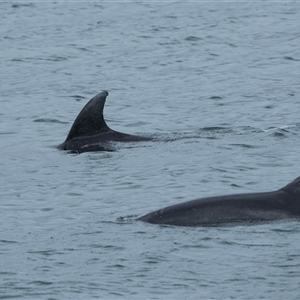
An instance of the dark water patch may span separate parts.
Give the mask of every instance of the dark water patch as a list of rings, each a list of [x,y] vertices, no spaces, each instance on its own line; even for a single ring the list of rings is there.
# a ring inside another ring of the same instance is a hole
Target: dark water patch
[[[296,61],[300,61],[300,59],[297,59],[290,56],[285,56],[284,58],[287,60]]]
[[[29,284],[27,285],[40,285],[44,286],[45,285],[49,285],[53,284],[53,282],[45,281],[32,281],[27,283]]]
[[[67,45],[73,49],[79,50],[82,51],[86,51],[91,52],[93,51],[85,47],[81,47],[77,44],[72,43]],[[97,48],[106,46],[106,44],[97,44],[96,46]]]
[[[236,188],[240,188],[243,187],[237,184],[232,183],[230,186]]]
[[[91,51],[91,50],[84,47],[78,47],[77,50],[86,51],[92,52]]]
[[[31,250],[26,253],[33,254],[38,254],[42,256],[47,257],[54,255],[60,255],[65,254],[65,253],[55,250],[45,250],[37,251],[33,250],[31,251]]]
[[[199,131],[204,132],[232,132],[232,129],[231,128],[223,127],[202,127],[204,128],[200,128]]]
[[[144,256],[146,260],[145,262],[144,260],[144,263],[152,265],[158,264],[162,262],[166,262],[166,257],[157,255],[153,255],[152,253],[148,252],[144,253],[141,255]]]
[[[54,210],[54,208],[42,208],[40,211],[44,212],[48,212]]]
[[[84,232],[76,233],[78,232],[71,234],[71,236],[84,235],[94,235],[103,234],[103,231],[99,230],[95,230],[97,231],[88,232]]]
[[[126,268],[125,267],[125,265],[118,264],[115,264],[107,266],[107,268],[120,269]]]
[[[75,98],[76,101],[80,101],[87,98],[83,97],[85,96],[77,95],[72,95],[68,97]]]
[[[0,276],[5,275],[10,276],[17,275],[17,273],[13,272],[1,272],[0,270]],[[1,295],[0,298],[1,300]]]
[[[212,169],[219,172],[224,173],[229,173],[227,172],[229,171],[224,169],[211,166],[210,165],[210,169]]]
[[[274,267],[285,268],[289,268],[294,267],[299,268],[300,264],[299,263],[297,264],[298,263],[294,264],[290,263],[291,264],[273,264]],[[296,273],[300,273],[300,270],[297,270]],[[293,273],[295,272],[290,272]]]
[[[239,126],[237,127],[236,127],[232,129],[235,134],[240,135],[246,135],[250,134],[261,133],[265,131],[258,128],[250,126]]]
[[[228,144],[230,145],[239,147],[243,148],[252,149],[261,148],[261,146],[254,145],[244,144]]]
[[[51,56],[53,57],[45,58],[44,60],[56,62],[59,62],[68,60],[68,59],[67,57],[59,56]]]
[[[300,254],[292,254],[288,255],[287,261],[294,260],[295,259],[299,259],[300,258]]]
[[[5,135],[16,134],[19,132],[0,132],[0,135]]]
[[[276,130],[270,133],[269,136],[277,138],[288,138],[288,135],[289,131],[284,129],[276,129]]]
[[[172,15],[168,15],[166,16],[165,17],[165,18],[170,19],[177,19],[177,16]]]
[[[187,41],[198,41],[203,39],[195,36],[189,36],[184,39]]]
[[[227,106],[232,105],[230,103],[226,102],[219,102],[215,105],[220,106]]]
[[[98,3],[97,3],[93,5],[95,6],[93,7],[101,8],[99,9],[103,9],[106,8],[102,5]]]
[[[88,247],[96,249],[102,249],[112,251],[122,251],[126,249],[126,248],[121,246],[111,245],[95,244],[92,244],[88,245]]]
[[[210,245],[206,244],[186,244],[181,247],[183,249],[206,249],[211,247]]]
[[[66,195],[70,196],[79,197],[77,196],[82,196],[85,194],[81,193],[69,192],[70,193],[66,193]]]
[[[294,218],[290,218],[292,219],[282,220],[280,223],[278,220],[278,224],[286,224],[284,225],[290,224],[294,226],[292,227],[288,227],[288,229],[285,225],[285,227],[275,228],[271,228],[271,231],[278,233],[282,233],[285,234],[289,233],[290,234],[292,233],[299,234],[299,227],[300,219]],[[296,256],[299,257],[300,257],[300,254]]]
[[[273,247],[273,245],[272,244],[260,243],[252,242],[254,243],[243,243],[230,241],[226,240],[222,240],[221,242],[220,240],[220,244],[224,245],[228,245],[235,246],[235,245],[249,247]],[[244,226],[255,225],[257,225],[257,223],[255,221],[253,225],[252,222],[244,222],[240,225]],[[261,222],[258,223],[260,223],[259,225],[261,225]]]
[[[0,299],[15,299],[19,298],[24,299],[24,295],[16,294],[13,294],[9,295],[0,295]]]
[[[16,241],[4,240],[0,240],[0,243],[7,244],[11,244],[18,243]]]
[[[152,26],[151,32],[155,33],[166,30],[169,30],[169,27],[165,27],[163,26],[159,27],[155,26]]]
[[[33,122],[42,123],[54,123],[63,124],[67,124],[70,122],[61,121],[56,119],[46,118],[41,118],[33,120]]]
[[[148,66],[141,66],[136,68],[138,70],[147,70],[148,68]]]
[[[96,263],[96,264],[100,263],[98,262],[102,260],[99,258],[93,258],[88,260],[87,260],[86,264],[88,265],[92,265]]]
[[[236,45],[231,43],[227,43],[227,45],[234,48],[239,47]]]
[[[48,57],[29,57],[23,60],[30,61],[42,61],[59,62],[68,60],[68,58],[60,56],[52,56]]]
[[[226,135],[238,134],[238,130],[231,127],[213,126],[211,127],[203,127],[197,130],[197,132],[198,136],[195,137],[197,137],[213,139],[217,139]]]
[[[257,170],[257,168],[247,165],[246,166],[242,165],[243,166],[237,166],[229,168],[232,170],[238,170],[240,173],[240,171],[253,170]]]
[[[202,138],[210,140],[214,140],[218,139],[218,137],[208,136],[202,136],[204,137],[200,137]]]
[[[219,244],[224,245],[229,245],[230,246],[237,245],[237,243],[230,241],[226,240],[223,240],[219,241]]]
[[[142,35],[138,37],[144,39],[150,39],[154,37],[146,35]]]
[[[3,39],[13,40],[16,39],[10,36],[4,36]],[[13,61],[13,60],[12,59],[12,61]]]
[[[210,97],[209,98],[209,99],[216,100],[224,99],[220,96],[212,96]]]
[[[46,60],[53,61],[63,61],[68,60],[68,58],[63,56],[53,56],[49,58],[46,58]]]
[[[34,4],[32,3],[14,3],[16,4],[12,4],[12,8],[29,7],[34,7]]]

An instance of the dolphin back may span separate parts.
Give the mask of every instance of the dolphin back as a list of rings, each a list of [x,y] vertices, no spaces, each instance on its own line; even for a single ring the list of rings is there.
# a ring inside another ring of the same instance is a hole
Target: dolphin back
[[[214,197],[202,198],[167,207],[147,214],[137,219],[138,220],[154,224],[161,224],[183,226],[198,226],[212,224],[250,222],[260,222],[298,217],[300,216],[300,176],[284,187],[276,191],[227,195]]]

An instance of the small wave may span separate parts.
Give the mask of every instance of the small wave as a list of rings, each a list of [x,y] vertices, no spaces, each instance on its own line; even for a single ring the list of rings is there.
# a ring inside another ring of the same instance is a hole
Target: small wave
[[[218,100],[219,99],[224,99],[220,96],[212,96],[208,99]]]
[[[298,59],[288,56],[283,57],[287,60],[296,61],[300,61],[300,59]]]
[[[32,3],[27,3],[29,4],[23,3],[20,3],[16,4],[12,4],[12,8],[27,7],[34,7],[34,4]]]
[[[66,122],[60,121],[56,119],[46,118],[41,118],[33,120],[33,122],[44,123],[55,123],[64,124],[68,124],[68,122]]]
[[[286,138],[287,136],[286,132],[280,131],[276,131],[274,132],[270,135],[276,137],[281,138]]]
[[[232,131],[232,129],[225,127],[221,127],[215,126],[217,127],[211,126],[213,127],[204,127],[199,129],[199,131],[207,132],[208,130],[209,132],[214,131],[212,132],[219,131],[217,132],[221,131],[225,131],[228,132],[228,131]]]
[[[18,243],[16,241],[2,240],[0,240],[0,243]]]
[[[292,128],[296,128],[300,126],[294,125],[284,125],[286,126],[276,127],[271,127],[263,131],[266,132],[274,131],[279,130],[286,130]]]
[[[60,61],[64,61],[68,60],[68,58],[61,56],[52,56],[48,57],[29,57],[22,59],[14,59],[11,61],[49,61],[53,62]]]
[[[137,215],[128,215],[126,216],[121,216],[117,218],[117,223],[120,224],[126,224],[131,223],[139,216]]]
[[[299,126],[295,125],[286,125],[288,126],[275,127],[271,127],[263,131],[269,134],[269,136],[271,136],[281,138],[285,138],[291,136],[299,135]]]
[[[260,147],[256,145],[242,144],[230,144],[230,145],[239,147],[244,148],[252,149],[253,148],[260,148]]]
[[[184,39],[187,41],[198,41],[203,39],[195,36],[189,36]]]
[[[85,97],[78,95],[72,95],[69,97],[74,98],[78,101],[81,101],[83,99],[87,99]]]
[[[31,285],[29,284],[44,285],[49,285],[53,284],[53,282],[45,281],[38,280],[36,281],[32,281],[27,284]]]
[[[68,60],[68,58],[61,56],[53,56],[51,57],[46,59],[46,60],[51,61],[64,61]]]
[[[15,132],[11,131],[12,132],[0,132],[0,135],[6,135],[15,134],[19,132]]]

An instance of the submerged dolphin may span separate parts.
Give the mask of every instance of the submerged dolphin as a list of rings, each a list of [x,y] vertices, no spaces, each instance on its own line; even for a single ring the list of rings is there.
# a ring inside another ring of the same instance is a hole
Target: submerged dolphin
[[[167,207],[145,215],[137,219],[138,220],[154,224],[161,224],[183,226],[202,226],[215,225],[223,223],[250,222],[260,222],[290,218],[295,218],[300,216],[300,176],[284,187],[276,191],[259,193],[238,194],[204,198]]]
[[[110,141],[123,142],[134,142],[152,140],[150,138],[132,135],[127,134],[115,131],[109,128],[106,123],[103,116],[103,111],[106,98],[108,95],[108,91],[103,91],[92,98],[83,108],[75,120],[65,141],[57,147],[62,150],[70,150],[76,152],[98,151],[105,149],[105,143]]]

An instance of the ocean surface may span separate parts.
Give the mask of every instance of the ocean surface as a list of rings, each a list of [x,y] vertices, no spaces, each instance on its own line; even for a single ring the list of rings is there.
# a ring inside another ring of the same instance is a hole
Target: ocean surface
[[[300,221],[290,220],[250,226],[196,227],[157,226],[135,221],[137,217],[163,207],[202,197],[236,193],[278,190],[300,175],[300,1],[211,2],[161,1],[100,1],[88,2],[66,1],[12,1],[0,3],[0,193],[1,213],[0,224],[0,299],[275,299],[300,299]],[[110,127],[121,132],[155,137],[156,142],[113,144],[114,151],[74,154],[58,150],[56,146],[64,141],[75,118],[90,98],[104,90],[109,92],[105,108],[105,117]]]

